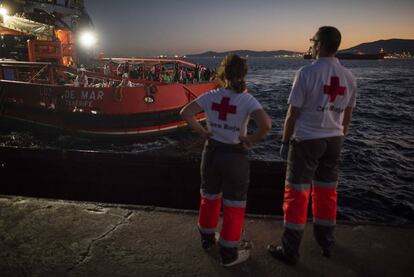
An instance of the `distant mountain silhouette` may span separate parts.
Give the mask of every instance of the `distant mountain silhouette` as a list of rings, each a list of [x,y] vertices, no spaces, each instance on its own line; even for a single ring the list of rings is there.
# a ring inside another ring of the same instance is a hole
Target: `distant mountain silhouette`
[[[272,57],[276,55],[288,55],[297,54],[300,52],[289,51],[285,50],[267,51],[262,51],[242,50],[235,50],[231,51],[219,52],[210,51],[198,54],[190,54],[185,56],[190,57],[223,57],[230,53],[234,53],[238,55],[243,57],[247,56],[252,57]]]
[[[375,54],[380,52],[381,48],[387,53],[399,53],[408,52],[414,55],[414,39],[390,39],[386,40],[380,40],[372,42],[364,43],[355,46],[347,49],[340,50],[339,52],[363,52],[369,54]],[[243,57],[247,56],[252,57],[272,57],[278,55],[285,55],[302,54],[299,52],[285,50],[265,51],[239,50],[234,50],[232,51],[218,52],[210,51],[198,54],[190,54],[185,56],[190,57],[223,57],[230,53],[234,53],[239,55]]]
[[[350,48],[342,50],[338,52],[361,52],[368,53],[372,54],[380,52],[381,48],[387,53],[398,53],[409,52],[414,56],[414,39],[390,39],[386,40],[380,40],[372,42],[364,43],[355,46]]]

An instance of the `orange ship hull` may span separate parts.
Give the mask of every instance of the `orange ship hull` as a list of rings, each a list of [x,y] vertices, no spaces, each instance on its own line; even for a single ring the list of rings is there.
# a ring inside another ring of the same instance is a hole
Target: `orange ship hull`
[[[114,137],[134,136],[146,134],[154,134],[165,131],[173,130],[187,125],[178,114],[181,108],[200,95],[219,86],[216,82],[207,82],[192,84],[168,83],[141,81],[142,83],[136,82],[134,87],[76,87],[69,85],[43,84],[28,82],[6,80],[0,80],[0,118],[15,120],[51,129],[84,135],[105,137],[109,136]],[[199,114],[198,120],[205,120],[204,114]]]

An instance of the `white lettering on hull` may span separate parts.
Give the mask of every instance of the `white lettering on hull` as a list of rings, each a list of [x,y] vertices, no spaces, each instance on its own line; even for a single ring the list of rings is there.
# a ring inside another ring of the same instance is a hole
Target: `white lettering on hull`
[[[65,105],[67,106],[74,107],[81,107],[85,108],[89,107],[93,107],[93,103],[96,101],[102,101],[104,97],[104,92],[99,90],[100,91],[90,90],[83,90],[78,93],[80,94],[77,94],[75,90],[66,90],[64,94]]]

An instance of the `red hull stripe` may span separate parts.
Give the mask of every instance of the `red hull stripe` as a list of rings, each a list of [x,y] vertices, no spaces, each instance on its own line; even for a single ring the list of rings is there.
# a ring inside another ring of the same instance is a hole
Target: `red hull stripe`
[[[132,135],[141,134],[154,133],[173,129],[186,126],[188,125],[183,121],[178,121],[180,122],[176,122],[168,124],[151,127],[146,127],[133,129],[129,129],[124,131],[119,131],[119,129],[105,130],[84,130],[78,129],[77,132],[86,134],[107,135]],[[61,129],[66,129],[59,126],[54,126],[56,125],[21,118],[8,115],[3,116],[11,119],[25,122],[50,128]],[[206,118],[202,118],[197,120],[202,122]],[[70,128],[71,130],[74,128]]]

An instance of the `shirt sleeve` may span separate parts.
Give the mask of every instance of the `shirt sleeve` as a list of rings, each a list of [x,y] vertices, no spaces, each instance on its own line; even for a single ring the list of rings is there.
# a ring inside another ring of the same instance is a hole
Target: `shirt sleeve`
[[[211,94],[207,93],[205,93],[201,95],[195,99],[195,102],[204,110],[205,110],[208,104],[210,98],[209,95]]]
[[[288,99],[288,104],[298,108],[302,107],[305,99],[305,81],[303,75],[303,71],[299,70],[296,74],[292,87],[292,89],[290,95]]]
[[[251,98],[248,103],[248,107],[247,110],[249,114],[250,114],[255,111],[258,110],[263,109],[262,105],[252,96],[251,97]]]

